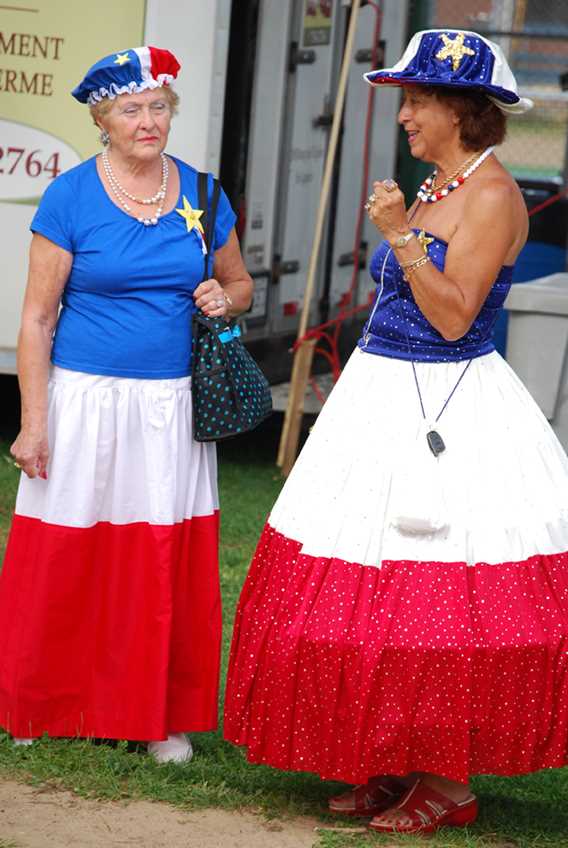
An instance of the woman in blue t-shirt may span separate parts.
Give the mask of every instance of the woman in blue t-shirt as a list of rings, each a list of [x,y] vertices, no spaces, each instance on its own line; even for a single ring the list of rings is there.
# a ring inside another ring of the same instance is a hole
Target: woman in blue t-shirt
[[[210,278],[202,282],[206,247],[198,200],[196,170],[164,152],[178,99],[169,86],[180,67],[171,52],[145,47],[107,56],[90,69],[72,95],[89,106],[105,147],[102,154],[57,177],[45,193],[31,225],[33,235],[18,354],[23,424],[11,452],[23,472],[0,585],[0,723],[23,745],[43,734],[145,740],[157,761],[188,761],[193,751],[186,733],[216,728],[221,625],[218,567],[218,507],[215,447],[192,439],[190,371],[192,314],[197,307],[209,316],[235,316],[249,308],[253,284],[244,266],[234,228],[235,215],[222,191],[209,252]]]

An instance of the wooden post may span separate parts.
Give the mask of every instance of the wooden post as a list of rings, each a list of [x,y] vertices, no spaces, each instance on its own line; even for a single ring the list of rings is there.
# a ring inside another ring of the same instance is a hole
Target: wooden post
[[[361,0],[352,0],[349,27],[342,63],[341,71],[321,189],[314,238],[309,265],[297,340],[302,339],[308,327],[309,313],[315,285],[317,267],[332,177],[343,113],[348,76],[354,48],[355,37]],[[310,339],[301,342],[295,352],[292,371],[290,392],[281,435],[277,463],[285,475],[289,474],[296,458],[303,413],[305,393],[310,375],[316,340]]]
[[[277,464],[286,476],[290,473],[296,458],[303,415],[305,392],[310,375],[316,341],[315,339],[310,339],[303,342],[294,355],[290,392],[280,441]]]

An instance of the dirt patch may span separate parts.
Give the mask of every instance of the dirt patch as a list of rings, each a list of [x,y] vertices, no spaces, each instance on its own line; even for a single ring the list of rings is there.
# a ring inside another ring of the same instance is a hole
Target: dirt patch
[[[19,848],[111,848],[115,846],[135,846],[139,848],[242,848],[311,848],[317,840],[315,830],[317,821],[304,818],[268,822],[255,814],[216,810],[182,811],[166,804],[138,801],[123,803],[86,800],[65,792],[48,791],[13,782],[0,783],[0,842],[12,843]]]

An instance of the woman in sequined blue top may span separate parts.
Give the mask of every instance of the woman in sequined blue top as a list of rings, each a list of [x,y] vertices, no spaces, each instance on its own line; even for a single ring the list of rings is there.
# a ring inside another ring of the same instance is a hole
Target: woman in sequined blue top
[[[468,782],[478,774],[519,775],[568,763],[568,460],[543,414],[493,345],[491,330],[511,284],[513,266],[528,234],[527,212],[518,187],[492,151],[504,139],[506,111],[527,109],[500,48],[473,32],[432,30],[415,35],[397,66],[366,75],[371,83],[404,85],[399,119],[414,157],[434,165],[409,211],[394,180],[375,181],[366,209],[383,237],[370,265],[378,292],[358,345],[326,403],[268,519],[238,606],[225,705],[225,736],[248,749],[248,760],[359,785],[329,801],[333,813],[372,817],[369,827],[378,832],[428,833],[446,825],[465,826],[477,818],[477,802]]]
[[[407,214],[402,192],[391,181],[375,182],[368,215],[385,238],[372,259],[371,272],[379,284],[383,276],[381,302],[366,329],[359,346],[377,354],[428,362],[464,361],[494,351],[491,329],[511,285],[512,267],[528,236],[528,213],[518,185],[492,152],[454,191],[432,203],[417,199]],[[412,156],[435,165],[436,185],[442,187],[453,174],[463,174],[466,163],[474,164],[489,147],[502,143],[505,133],[505,117],[492,103],[485,106],[483,94],[463,94],[422,86],[406,86],[399,120],[407,136]],[[412,269],[412,263],[425,257],[430,260]],[[402,266],[410,266],[405,274]]]

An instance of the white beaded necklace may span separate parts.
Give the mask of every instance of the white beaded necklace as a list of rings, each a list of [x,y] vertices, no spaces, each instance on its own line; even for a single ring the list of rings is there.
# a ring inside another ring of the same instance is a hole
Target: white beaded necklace
[[[424,203],[428,202],[433,203],[442,199],[464,183],[467,178],[478,168],[493,151],[495,147],[489,147],[460,175],[458,176],[444,188],[437,190],[431,190],[436,178],[437,172],[435,172],[425,180],[418,191],[417,196]]]
[[[102,153],[102,159],[104,171],[111,188],[122,207],[131,215],[133,215],[133,210],[124,198],[127,198],[134,202],[144,205],[158,204],[157,208],[153,216],[147,217],[141,216],[137,216],[137,220],[145,226],[157,225],[163,210],[164,202],[167,192],[167,187],[169,175],[169,169],[167,157],[164,153],[160,154],[162,166],[162,175],[161,184],[157,192],[151,198],[138,198],[127,191],[120,183],[113,172],[106,148]]]

